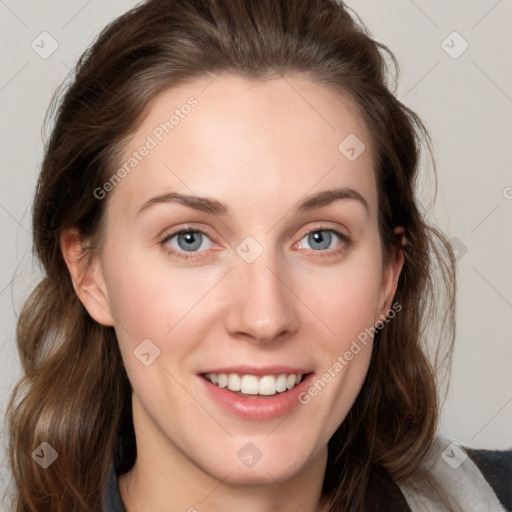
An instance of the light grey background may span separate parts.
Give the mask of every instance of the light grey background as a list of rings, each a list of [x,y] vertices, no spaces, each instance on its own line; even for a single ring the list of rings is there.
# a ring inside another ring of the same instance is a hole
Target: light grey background
[[[433,138],[438,170],[438,195],[435,204],[431,204],[431,187],[426,180],[423,195],[427,211],[459,248],[458,281],[457,339],[450,390],[444,407],[441,428],[443,434],[468,446],[492,448],[512,447],[512,337],[509,320],[512,316],[512,253],[511,230],[512,208],[512,103],[511,36],[512,0],[443,1],[439,0],[352,0],[347,3],[358,13],[377,39],[390,47],[400,63],[402,72],[397,92],[399,98],[420,114]],[[0,106],[1,116],[0,225],[2,236],[0,263],[0,327],[3,337],[0,347],[1,380],[0,385],[0,410],[4,411],[11,389],[21,374],[14,339],[16,317],[22,303],[39,278],[39,271],[31,256],[30,211],[36,178],[43,154],[41,130],[47,107],[56,88],[65,78],[79,56],[105,24],[134,5],[135,1],[112,0],[107,2],[96,0],[40,1],[0,0]],[[51,49],[49,36],[39,36],[46,30],[58,44],[56,51],[45,60],[30,47],[34,40],[41,52]],[[4,488],[8,478],[4,459],[0,474],[0,488]],[[470,46],[459,56],[465,42]]]

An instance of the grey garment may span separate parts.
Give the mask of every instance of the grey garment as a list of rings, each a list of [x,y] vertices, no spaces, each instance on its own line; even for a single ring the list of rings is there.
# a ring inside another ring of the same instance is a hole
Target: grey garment
[[[466,449],[468,454],[485,478],[496,494],[501,503],[508,512],[512,511],[512,449],[504,451]]]
[[[496,494],[501,503],[507,511],[512,512],[512,449],[504,451],[482,450],[467,449],[466,451],[483,475]],[[112,468],[107,485],[104,512],[126,512],[121,500],[118,484],[118,477],[113,468]],[[393,494],[397,494],[392,499],[388,500],[386,496],[382,496],[382,503],[390,505],[385,509],[390,512],[412,512],[402,495],[397,486]]]
[[[118,477],[114,470],[113,466],[112,466],[107,486],[105,498],[104,508],[104,512],[126,512],[126,511],[121,500],[118,484]]]

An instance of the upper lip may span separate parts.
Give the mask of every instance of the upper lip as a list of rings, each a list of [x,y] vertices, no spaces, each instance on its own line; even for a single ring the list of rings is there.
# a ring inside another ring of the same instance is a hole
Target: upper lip
[[[236,366],[227,366],[218,368],[214,368],[199,372],[201,374],[211,373],[218,374],[228,374],[233,373],[245,375],[263,376],[266,375],[293,374],[300,374],[304,375],[312,371],[301,367],[296,367],[280,365],[276,365],[263,367],[256,367],[245,365],[238,365]]]

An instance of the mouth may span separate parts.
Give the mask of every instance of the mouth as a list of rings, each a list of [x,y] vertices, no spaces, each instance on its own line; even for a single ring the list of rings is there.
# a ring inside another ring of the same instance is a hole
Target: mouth
[[[225,412],[232,416],[246,420],[260,421],[269,420],[289,414],[300,406],[301,402],[299,398],[312,383],[315,373],[301,368],[277,367],[262,369],[251,367],[228,368],[211,370],[198,374],[199,381],[203,383],[203,388],[207,396]]]
[[[200,375],[205,379],[219,388],[228,390],[238,395],[250,398],[267,397],[284,393],[296,387],[310,373],[288,373],[270,374],[259,376],[250,374],[230,373],[206,373]]]

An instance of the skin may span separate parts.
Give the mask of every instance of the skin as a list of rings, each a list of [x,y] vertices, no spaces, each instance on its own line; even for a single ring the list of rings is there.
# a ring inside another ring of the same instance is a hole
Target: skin
[[[155,101],[127,146],[126,157],[143,144],[150,133],[193,95],[199,104],[108,194],[103,239],[89,267],[80,266],[80,235],[72,228],[63,233],[60,243],[78,295],[91,315],[98,323],[114,326],[133,390],[133,410],[138,456],[134,469],[119,478],[120,492],[128,512],[182,510],[273,512],[277,511],[316,510],[327,460],[327,442],[353,405],[369,368],[372,340],[306,405],[299,405],[286,417],[257,421],[244,420],[228,413],[206,395],[196,373],[206,368],[240,364],[259,366],[278,364],[310,368],[320,377],[366,328],[376,325],[391,305],[403,263],[402,251],[395,251],[388,266],[383,266],[377,219],[377,190],[369,136],[358,110],[345,97],[298,75],[259,82],[222,74],[212,82],[211,77],[165,91]],[[178,203],[158,204],[137,213],[148,200],[167,191],[208,197],[226,204],[227,215],[211,215]],[[299,214],[293,209],[308,195],[349,186],[366,199],[368,210],[356,199],[343,199]],[[182,250],[176,238],[164,239],[182,228],[198,229],[207,235],[196,252]],[[350,134],[356,134],[367,148],[355,161],[349,161],[337,147]],[[135,348],[148,338],[161,350],[160,356],[147,367],[134,356]],[[235,250],[248,235],[261,245],[263,253],[250,265]],[[251,468],[242,465],[236,454],[248,441],[257,446],[263,457]],[[320,249],[308,233],[333,229],[352,240],[348,245],[334,235],[328,248]]]

